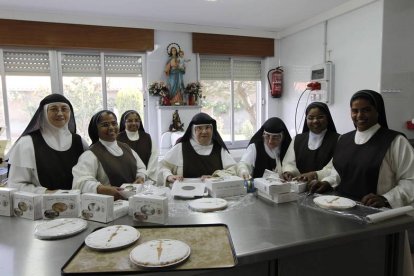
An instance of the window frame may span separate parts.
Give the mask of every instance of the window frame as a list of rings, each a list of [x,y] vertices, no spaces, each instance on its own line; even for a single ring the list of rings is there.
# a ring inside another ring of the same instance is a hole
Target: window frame
[[[255,132],[261,127],[264,116],[266,99],[265,96],[265,74],[263,73],[265,70],[265,59],[260,57],[251,57],[231,56],[227,56],[205,55],[197,54],[197,77],[198,81],[201,81],[200,73],[201,59],[222,60],[230,60],[230,72],[231,106],[231,141],[224,141],[226,145],[229,149],[238,149],[247,147],[250,139],[248,140],[243,140],[235,141],[234,120],[234,103],[235,99],[234,82],[234,61],[260,61],[261,65],[261,69],[260,90],[256,95],[257,109],[256,128]]]
[[[98,55],[100,59],[100,76],[102,84],[102,105],[105,110],[107,107],[107,90],[106,86],[107,76],[105,70],[105,56],[138,56],[141,60],[141,72],[143,95],[144,124],[148,125],[147,93],[145,93],[146,81],[146,60],[147,56],[146,53],[138,52],[125,52],[111,51],[89,50],[57,49],[39,49],[29,48],[7,47],[0,47],[0,72],[1,90],[3,98],[3,104],[4,120],[6,128],[6,134],[7,140],[11,141],[10,124],[10,116],[9,111],[7,89],[5,65],[4,64],[4,51],[29,52],[35,53],[38,52],[48,52],[50,72],[49,70],[51,90],[52,93],[63,94],[62,54],[77,54],[81,55],[85,54]]]

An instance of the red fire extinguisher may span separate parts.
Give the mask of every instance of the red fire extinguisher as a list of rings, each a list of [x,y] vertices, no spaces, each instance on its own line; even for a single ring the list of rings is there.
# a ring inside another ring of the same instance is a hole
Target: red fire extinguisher
[[[267,76],[268,78],[270,92],[272,97],[276,98],[280,98],[282,96],[283,88],[283,70],[281,66],[280,66],[270,70],[269,71]]]

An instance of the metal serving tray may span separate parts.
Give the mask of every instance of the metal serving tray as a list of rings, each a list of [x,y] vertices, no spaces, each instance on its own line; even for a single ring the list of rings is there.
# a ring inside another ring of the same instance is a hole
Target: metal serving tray
[[[229,231],[227,225],[223,224],[207,224],[205,225],[181,225],[173,226],[169,225],[157,226],[140,226],[136,227],[141,234],[139,240],[126,248],[114,251],[96,251],[89,248],[83,243],[64,265],[61,270],[61,275],[123,275],[152,272],[157,271],[194,270],[204,270],[229,268],[234,267],[237,263],[237,259]],[[181,240],[189,245],[191,249],[191,255],[186,261],[174,267],[145,269],[137,266],[132,263],[129,258],[130,252],[138,245],[147,241],[162,238]]]

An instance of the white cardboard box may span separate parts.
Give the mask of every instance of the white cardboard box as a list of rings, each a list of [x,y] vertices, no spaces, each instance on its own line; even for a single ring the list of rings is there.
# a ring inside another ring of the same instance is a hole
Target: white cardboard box
[[[255,178],[254,180],[254,184],[257,189],[263,193],[265,193],[271,195],[282,193],[286,193],[290,192],[291,188],[291,184],[289,182],[285,182],[279,181],[272,179],[259,178]]]
[[[136,195],[129,198],[129,203],[130,211],[134,220],[142,222],[148,222],[162,224],[166,224],[168,221],[168,198],[163,196],[151,195]]]
[[[106,223],[114,220],[114,197],[109,195],[98,194],[92,193],[86,193],[81,195],[81,214],[82,218],[89,220]]]
[[[58,190],[57,192],[49,194],[43,194],[42,215],[44,219],[61,218],[76,218],[80,216],[80,190]]]
[[[213,197],[226,197],[242,195],[246,194],[246,190],[244,186],[244,179],[240,177],[236,176],[229,176],[227,177],[219,177],[207,178],[205,181],[206,186],[210,195]]]
[[[264,200],[270,201],[276,203],[281,203],[295,201],[298,199],[298,193],[288,192],[289,193],[273,194],[274,195],[265,193],[261,192],[263,191],[258,190],[257,194],[259,198],[266,199]]]
[[[18,191],[13,194],[13,211],[15,216],[33,220],[42,219],[42,201],[43,195],[21,191]]]
[[[14,188],[2,187],[4,188],[0,188],[0,215],[3,216],[13,216],[13,193],[17,191],[18,190]]]
[[[128,209],[129,205],[128,201],[124,200],[118,200],[114,202],[114,197],[112,196],[92,193],[86,193],[81,195],[81,214],[82,218],[99,222],[106,223],[110,222],[118,218],[128,214]]]
[[[118,200],[114,202],[113,212],[114,216],[114,220],[123,216],[127,215],[129,211],[129,201],[125,200]]]
[[[305,192],[307,188],[307,183],[305,182],[301,182],[294,181],[290,182],[291,184],[291,192],[301,193]]]

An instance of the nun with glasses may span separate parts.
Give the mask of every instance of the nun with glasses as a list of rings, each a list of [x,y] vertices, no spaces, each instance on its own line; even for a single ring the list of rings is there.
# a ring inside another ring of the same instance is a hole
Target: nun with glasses
[[[76,133],[76,126],[72,104],[63,95],[57,94],[52,94],[47,96],[41,101],[37,110],[23,133],[16,142],[9,153],[9,174],[8,185],[19,190],[41,194],[61,189],[68,190],[72,188],[72,168],[77,162],[80,155],[88,148],[88,144]]]
[[[291,137],[284,123],[280,118],[274,117],[268,119],[256,133],[252,137],[246,150],[237,166],[237,175],[245,179],[262,177],[266,169],[280,173],[282,172],[282,165],[281,161],[285,155],[291,139]]]
[[[94,193],[110,195],[114,196],[115,200],[123,198],[120,192],[121,190],[120,186],[125,183],[143,183],[146,178],[146,170],[145,165],[139,157],[137,153],[131,149],[128,145],[116,140],[119,130],[116,116],[112,111],[106,110],[101,110],[92,117],[88,128],[88,132],[92,143],[89,150],[84,152],[80,157],[78,162],[73,168],[73,189],[80,189],[82,193]]]
[[[157,174],[158,156],[157,150],[149,134],[145,132],[142,122],[141,118],[138,112],[134,110],[128,110],[122,114],[120,121],[120,125],[119,134],[117,138],[118,141],[128,144],[139,156],[145,165],[146,166],[148,178],[154,181],[156,181]]]
[[[178,180],[185,178],[202,178],[212,176],[219,176],[234,175],[236,163],[230,154],[225,144],[217,130],[216,121],[206,113],[198,113],[192,119],[184,134],[170,150],[166,153],[164,159],[159,163],[158,184],[169,185]]]
[[[343,134],[338,140],[333,157],[333,169],[330,177],[324,181],[316,181],[309,184],[310,191],[320,193],[335,189],[341,195],[360,201],[366,205],[376,207],[389,207],[394,208],[412,204],[414,200],[414,151],[408,140],[403,134],[388,128],[383,97],[378,93],[371,90],[362,90],[355,93],[350,100],[351,117],[356,130]]]
[[[323,179],[330,175],[332,165],[331,161],[339,135],[336,130],[329,108],[325,103],[319,102],[314,102],[309,104],[305,111],[306,123],[304,124],[302,133],[295,136],[291,143],[283,160],[283,178],[290,181],[294,178],[301,181],[310,181],[316,179]]]

